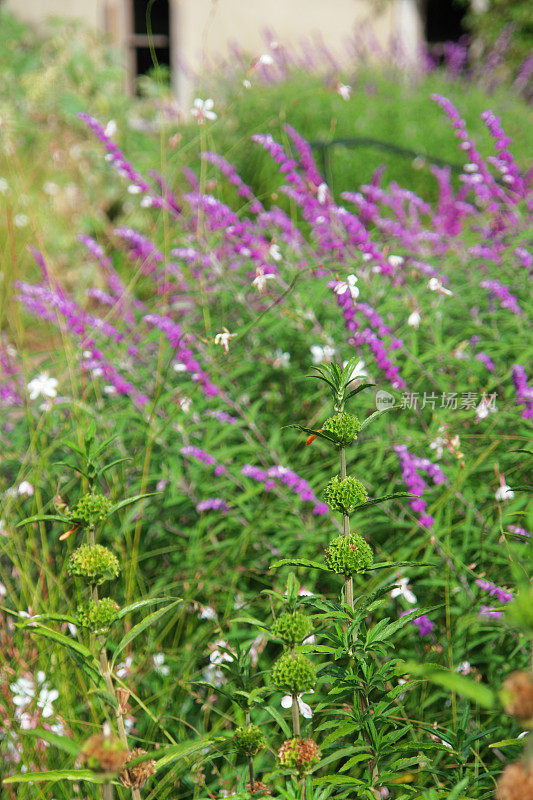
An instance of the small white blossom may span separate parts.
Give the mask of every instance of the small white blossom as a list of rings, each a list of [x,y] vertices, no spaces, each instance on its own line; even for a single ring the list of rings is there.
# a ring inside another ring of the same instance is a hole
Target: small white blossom
[[[219,344],[224,347],[225,352],[228,353],[229,349],[229,345],[230,339],[236,336],[238,334],[232,334],[226,329],[228,328],[223,328],[223,332],[220,332],[215,335],[214,340],[215,345]]]
[[[356,379],[364,377],[368,377],[368,373],[365,369],[365,360],[359,360],[354,366],[349,379],[350,382]],[[345,368],[348,362],[344,360],[343,364],[343,368]]]
[[[278,347],[274,352],[274,356],[272,364],[277,369],[281,368],[285,369],[289,367],[290,363],[290,353],[281,351]]]
[[[178,398],[177,403],[181,410],[187,413],[190,411],[192,404],[192,399],[188,397],[181,397],[183,398]]]
[[[200,612],[197,617],[202,620],[202,619],[211,620],[216,620],[218,617],[216,610],[210,606],[203,606],[200,608]]]
[[[311,707],[302,700],[302,694],[298,694],[296,698],[300,713],[306,719],[312,719],[313,713]],[[292,695],[285,695],[281,700],[281,705],[284,709],[288,709],[292,707]],[[314,690],[309,690],[311,691],[305,693],[314,693]]]
[[[250,89],[252,85],[249,79],[244,79],[242,83],[243,87],[246,89]]]
[[[38,374],[38,376],[30,381],[27,386],[30,400],[34,400],[41,396],[49,398],[54,398],[57,394],[57,390],[58,381],[54,378],[50,377],[47,372]]]
[[[313,364],[319,364],[323,362],[327,363],[331,362],[333,358],[335,353],[335,349],[328,345],[324,345],[324,347],[318,345],[312,345],[310,348]]]
[[[20,497],[20,495],[33,496],[34,492],[34,487],[30,482],[26,481],[22,481],[16,488],[16,492]]]
[[[146,195],[141,199],[140,204],[141,208],[147,208],[152,206],[152,200],[150,196]]]
[[[259,64],[263,66],[270,66],[274,64],[274,59],[268,54],[263,54],[257,59],[257,64]]]
[[[186,365],[181,362],[178,361],[173,364],[173,368],[175,372],[183,372],[187,369]]]
[[[113,119],[108,122],[104,131],[106,137],[112,138],[116,133],[117,131],[117,126],[116,122]]]
[[[514,499],[514,491],[506,484],[504,480],[501,480],[501,484],[495,493],[495,499],[499,502],[510,500]]]
[[[409,604],[415,604],[417,601],[416,595],[410,590],[409,585],[409,578],[402,578],[395,582],[395,587],[391,592],[391,598],[395,598],[401,595]]]
[[[217,640],[214,644],[214,648],[210,655],[210,660],[211,664],[220,665],[226,662],[230,662],[234,661],[234,656],[230,653],[225,651],[230,649],[228,643],[223,640]],[[219,648],[225,648],[223,650]]]
[[[6,179],[2,177],[0,177],[0,194],[5,195],[9,189],[9,185]]]
[[[389,264],[394,267],[398,267],[404,264],[404,258],[398,255],[391,254],[387,259]]]
[[[269,254],[272,259],[277,262],[281,261],[282,259],[282,254],[280,250],[278,245],[276,243],[272,243],[270,246],[269,250]]]
[[[468,163],[464,165],[464,171],[468,173],[473,173],[477,172],[478,168],[476,164],[474,163]]]
[[[35,696],[35,685],[33,679],[29,678],[21,677],[9,686],[13,694],[12,700],[15,705],[23,708],[27,706]]]
[[[211,120],[217,120],[217,114],[213,111],[214,101],[210,98],[206,99],[205,101],[199,98],[196,98],[193,103],[193,108],[191,109],[191,113],[196,119],[199,124],[203,124],[206,119]]]
[[[338,83],[336,87],[336,91],[346,102],[350,99],[352,92],[352,87],[341,83]]]
[[[457,672],[463,675],[468,675],[472,672],[472,668],[470,662],[466,661],[462,661],[456,668]]]
[[[407,320],[407,324],[411,327],[418,329],[420,324],[421,316],[419,311],[415,310],[409,316]]]
[[[129,674],[132,666],[133,660],[132,656],[127,656],[124,662],[119,663],[116,669],[116,676],[121,679],[127,677]]]
[[[329,192],[327,184],[323,182],[317,187],[317,200],[320,205],[324,205],[327,200]]]
[[[337,282],[334,288],[334,292],[338,295],[341,295],[349,292],[354,300],[359,296],[359,289],[356,285],[358,279],[356,275],[352,274],[347,276],[346,281]]]
[[[443,295],[451,295],[454,293],[442,285],[442,282],[437,277],[433,277],[428,281],[427,288],[431,291],[433,291]]]
[[[169,666],[165,664],[165,657],[164,653],[158,653],[153,655],[154,668],[157,673],[163,676],[167,676],[170,674],[170,670]]]
[[[483,396],[479,404],[476,409],[476,414],[475,418],[476,422],[480,421],[487,418],[491,413],[497,413],[497,408],[494,402],[492,402],[490,397]]]
[[[19,213],[14,216],[13,221],[16,227],[20,228],[28,226],[29,220],[27,214]]]
[[[128,193],[133,195],[142,193],[142,189],[139,185],[135,184],[129,184],[127,188]]]
[[[442,436],[437,436],[434,441],[429,444],[430,449],[435,450],[435,458],[438,460],[442,458],[444,450],[444,440]]]
[[[253,279],[252,284],[260,293],[264,292],[266,288],[266,284],[268,280],[275,279],[276,276],[271,273],[264,274],[262,267],[258,267],[256,270],[256,277]]]

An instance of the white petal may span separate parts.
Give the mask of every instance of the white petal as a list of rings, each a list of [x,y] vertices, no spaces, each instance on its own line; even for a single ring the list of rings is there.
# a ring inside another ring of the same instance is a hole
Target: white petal
[[[298,704],[300,712],[304,718],[308,719],[312,719],[313,713],[311,707],[299,698],[298,699]]]
[[[288,709],[292,707],[292,696],[290,695],[285,695],[281,700],[281,705],[284,709]]]

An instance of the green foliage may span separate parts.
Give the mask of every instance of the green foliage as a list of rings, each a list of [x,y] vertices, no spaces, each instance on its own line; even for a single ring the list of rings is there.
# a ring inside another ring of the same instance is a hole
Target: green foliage
[[[82,626],[88,628],[91,632],[99,634],[106,633],[118,617],[119,606],[115,601],[110,598],[106,597],[98,600],[91,599],[78,606],[77,615],[77,623]]]
[[[93,546],[87,545],[83,545],[76,549],[71,555],[67,565],[67,570],[70,575],[84,578],[89,584],[99,585],[106,581],[117,577],[120,571],[118,558],[107,547],[97,544]]]
[[[312,627],[311,620],[304,614],[295,610],[295,612],[286,612],[277,617],[274,621],[271,628],[272,635],[278,639],[282,639],[285,644],[292,647],[296,644],[301,644],[303,639],[310,634]]]
[[[300,653],[294,653],[286,650],[273,665],[271,675],[272,681],[276,687],[286,689],[293,694],[299,694],[309,691],[314,688],[316,681],[316,671],[311,661],[305,656]]]
[[[260,728],[256,725],[240,726],[235,732],[233,739],[234,746],[237,751],[247,756],[253,756],[266,746],[266,740],[264,734]]]

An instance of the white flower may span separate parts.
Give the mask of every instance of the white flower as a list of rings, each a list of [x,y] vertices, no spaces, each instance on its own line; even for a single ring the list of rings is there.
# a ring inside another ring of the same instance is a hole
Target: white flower
[[[429,444],[430,449],[435,450],[435,456],[438,461],[443,456],[444,440],[442,436],[437,436],[434,441]]]
[[[387,259],[389,264],[394,267],[398,267],[402,265],[404,262],[404,258],[400,256],[392,254]]]
[[[27,215],[22,213],[19,213],[14,216],[13,221],[16,227],[21,228],[27,226],[29,222],[29,219]]]
[[[269,250],[269,254],[271,258],[275,261],[279,261],[282,259],[282,255],[278,245],[276,243],[272,243],[270,246]]]
[[[244,79],[242,83],[243,87],[246,89],[250,89],[252,84],[251,84],[250,80],[246,79]]]
[[[57,184],[53,182],[49,181],[46,181],[43,186],[43,191],[47,194],[52,195],[50,196],[56,195],[59,190],[59,188]]]
[[[414,604],[418,601],[415,595],[408,587],[409,583],[409,578],[402,578],[395,582],[396,588],[392,589],[391,594],[391,598],[395,598],[401,595],[409,604]]]
[[[491,397],[483,396],[479,404],[476,409],[476,415],[475,420],[478,422],[488,417],[492,413],[497,413],[497,408],[495,404],[491,399]]]
[[[328,345],[324,345],[324,347],[317,345],[311,345],[310,350],[312,355],[312,359],[314,364],[319,364],[323,362],[327,363],[331,362],[335,353],[335,349]]]
[[[17,486],[16,491],[17,495],[33,496],[34,492],[34,487],[29,481],[23,481]]]
[[[350,99],[352,91],[352,87],[341,83],[338,83],[336,87],[336,91],[346,102]]]
[[[165,664],[165,657],[164,653],[158,653],[153,655],[154,668],[157,673],[163,676],[167,676],[170,674],[170,670],[169,666]]]
[[[196,98],[193,103],[193,107],[191,110],[191,114],[195,117],[199,124],[203,124],[206,119],[213,120],[217,119],[217,114],[213,111],[214,101],[210,98],[206,99],[205,101],[199,98]]]
[[[121,678],[127,677],[130,671],[133,662],[133,658],[131,656],[127,656],[124,662],[119,663],[116,670],[116,677]]]
[[[418,310],[414,310],[409,316],[407,320],[407,324],[412,327],[418,329],[420,324],[421,316]]]
[[[10,685],[10,688],[13,694],[13,698],[12,699],[14,704],[23,708],[27,706],[35,696],[35,685],[33,679],[22,677]]]
[[[7,593],[7,590],[4,584],[0,583],[0,598],[2,598],[6,597]]]
[[[112,138],[116,133],[117,131],[117,126],[115,121],[114,120],[110,120],[107,124],[104,132],[106,137]]]
[[[477,172],[478,168],[476,164],[474,163],[468,163],[464,165],[464,171],[468,173],[473,173]]]
[[[354,300],[359,296],[359,289],[356,285],[358,279],[356,275],[352,274],[347,276],[346,281],[337,282],[334,288],[334,292],[338,295],[341,295],[349,292]]]
[[[214,664],[211,664],[202,670],[202,676],[206,682],[212,684],[216,687],[220,687],[226,682],[226,678],[222,670]]]
[[[188,397],[181,397],[183,398],[178,398],[177,403],[177,404],[181,409],[183,411],[187,414],[190,410],[192,405],[192,399]]]
[[[140,204],[141,208],[147,208],[152,206],[152,198],[146,195],[141,199]]]
[[[510,500],[514,499],[514,492],[501,478],[501,485],[495,493],[495,499],[499,502]]]
[[[328,197],[329,190],[327,185],[324,181],[317,187],[317,199],[319,204],[324,205]]]
[[[199,619],[216,620],[218,617],[216,610],[210,606],[202,606],[198,615]]]
[[[442,282],[437,277],[433,277],[428,281],[427,288],[431,291],[433,291],[443,295],[450,295],[454,294],[450,290],[443,286]]]
[[[229,350],[229,345],[230,339],[236,336],[238,334],[230,334],[227,328],[223,328],[223,332],[217,333],[214,338],[214,342],[216,345],[221,344],[224,348],[227,354]]]
[[[210,654],[210,663],[216,665],[220,665],[225,662],[231,662],[235,659],[233,655],[218,648],[223,648],[228,651],[229,647],[228,643],[223,640],[218,640],[214,643],[215,647]]]
[[[0,194],[5,195],[9,188],[9,185],[6,179],[2,177],[0,177]]]
[[[50,377],[47,372],[38,374],[38,376],[30,381],[27,386],[30,400],[34,400],[41,396],[49,398],[54,398],[57,394],[56,388],[59,382],[54,378]]]
[[[135,184],[129,184],[127,188],[128,193],[133,195],[135,194],[139,194],[142,192],[142,188],[139,185]]]
[[[181,362],[174,362],[173,367],[174,371],[179,372],[183,372],[187,369],[186,365]]]
[[[283,368],[288,368],[290,364],[290,353],[281,351],[283,350],[277,348],[274,353],[274,356],[272,364],[276,369]]]
[[[359,360],[354,366],[352,372],[350,376],[349,381],[350,382],[356,379],[364,377],[368,377],[368,372],[364,369],[365,365],[364,360]],[[345,368],[348,362],[344,360],[343,364],[343,368]]]
[[[461,674],[465,675],[469,675],[472,671],[471,663],[467,661],[463,661],[456,667],[456,671]]]
[[[52,703],[60,696],[58,690],[48,688],[48,684],[44,679],[44,673],[39,672],[37,677],[39,682],[43,685],[40,690],[37,702],[37,706],[42,709],[42,716],[46,718],[52,715],[54,711]],[[43,679],[39,681],[39,677]]]
[[[274,59],[268,54],[263,54],[258,58],[257,63],[258,64],[265,66],[270,66],[274,64]]]
[[[298,694],[296,698],[301,715],[306,719],[311,719],[313,715],[312,709],[309,705],[302,701],[302,694]],[[286,709],[292,708],[292,695],[285,695],[281,700],[281,706]],[[314,690],[309,690],[311,691],[305,693],[314,693]]]
[[[252,284],[261,293],[265,291],[267,281],[276,277],[274,274],[270,273],[265,274],[262,268],[258,267],[256,270],[256,277],[253,279]]]

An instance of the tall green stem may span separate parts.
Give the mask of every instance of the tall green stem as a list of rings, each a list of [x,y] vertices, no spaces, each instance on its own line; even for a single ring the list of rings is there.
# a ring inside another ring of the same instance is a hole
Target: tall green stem
[[[353,593],[353,579],[351,576],[345,578],[345,601],[353,611],[354,606]],[[340,448],[340,477],[342,481],[347,477],[346,466],[346,459],[345,448],[341,446]],[[343,532],[346,537],[350,536],[349,516],[345,513],[343,513]]]

